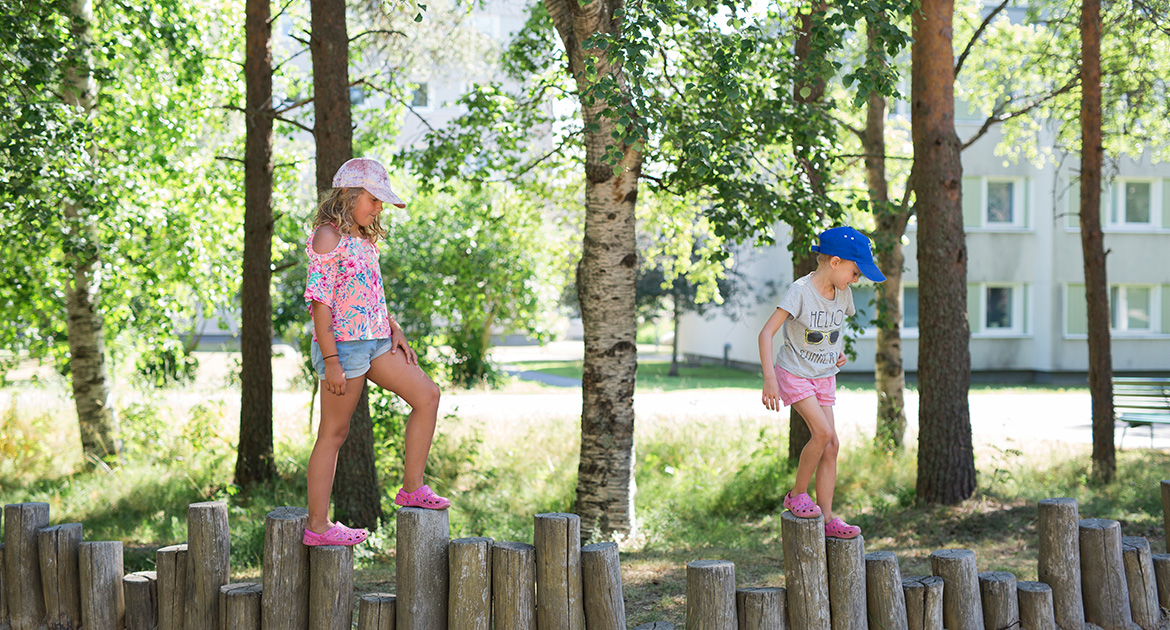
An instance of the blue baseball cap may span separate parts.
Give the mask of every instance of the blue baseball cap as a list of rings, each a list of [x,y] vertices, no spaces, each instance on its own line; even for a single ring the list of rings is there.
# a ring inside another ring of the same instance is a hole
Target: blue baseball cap
[[[872,245],[868,237],[852,227],[845,226],[828,229],[819,235],[819,245],[812,246],[811,251],[855,262],[864,276],[874,282],[884,282],[886,278],[873,261]]]

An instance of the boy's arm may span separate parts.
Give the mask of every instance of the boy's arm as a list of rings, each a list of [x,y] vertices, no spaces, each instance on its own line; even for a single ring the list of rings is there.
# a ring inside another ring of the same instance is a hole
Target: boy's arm
[[[324,358],[325,368],[325,387],[327,391],[342,397],[345,393],[346,380],[337,352],[336,339],[332,330],[333,324],[332,310],[329,306],[314,299],[311,304],[311,313],[318,344]]]

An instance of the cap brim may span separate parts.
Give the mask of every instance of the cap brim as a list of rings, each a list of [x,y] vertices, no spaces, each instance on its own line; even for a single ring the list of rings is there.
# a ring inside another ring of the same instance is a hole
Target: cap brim
[[[867,263],[857,262],[858,267],[862,274],[868,279],[873,282],[878,283],[884,282],[887,279],[874,263]]]
[[[382,186],[370,186],[365,188],[376,198],[385,203],[388,203],[400,208],[405,208],[406,204],[395,194],[388,187]]]

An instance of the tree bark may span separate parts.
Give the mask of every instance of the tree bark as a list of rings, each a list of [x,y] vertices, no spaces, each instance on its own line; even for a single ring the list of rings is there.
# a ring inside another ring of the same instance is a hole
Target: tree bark
[[[600,98],[592,104],[581,102],[585,128],[586,172],[585,230],[581,259],[577,268],[577,285],[584,329],[585,347],[582,386],[582,439],[575,511],[580,515],[582,541],[616,532],[628,534],[634,532],[634,420],[633,399],[637,364],[635,340],[636,329],[635,300],[637,257],[635,238],[635,207],[642,155],[636,144],[625,145],[625,137],[617,140],[621,157],[616,174],[614,166],[604,160],[617,120],[598,115],[608,106]],[[599,76],[613,77],[624,92],[625,83],[621,68],[610,63],[604,50],[583,50],[582,43],[596,33],[615,33],[621,26],[614,14],[624,6],[623,0],[595,0],[585,5],[574,0],[544,0],[569,57],[568,71],[576,82],[579,99],[592,86],[585,73],[585,55],[592,55]]]
[[[272,194],[274,164],[272,143],[274,114],[272,106],[271,8],[269,0],[247,0],[245,10],[246,51],[244,68],[246,81],[245,200],[243,268],[241,299],[242,322],[240,334],[242,355],[240,436],[236,470],[236,483],[244,487],[273,479],[275,475],[273,454],[271,345],[273,337],[271,295],[271,244],[273,229]]]
[[[673,332],[672,347],[671,364],[668,375],[672,377],[679,376],[678,348],[679,346],[679,326],[682,313],[681,303],[682,299],[682,292],[677,289],[673,291],[673,311],[672,316]]]
[[[920,335],[919,380],[920,385],[919,448],[917,486],[919,502],[954,504],[968,498],[976,488],[968,398],[970,375],[969,328],[967,320],[967,253],[962,222],[960,142],[954,128],[953,0],[923,0],[921,9],[913,13],[912,79],[911,94],[914,159],[911,176],[919,220],[918,252],[920,287]]]
[[[909,216],[907,208],[890,206],[886,171],[884,130],[887,102],[881,93],[874,91],[869,94],[865,131],[862,136],[862,143],[871,210],[876,217],[875,248],[887,281],[876,284],[877,333],[875,359],[875,384],[878,397],[876,443],[880,448],[901,450],[907,423],[904,400],[905,378],[902,350],[902,270],[904,263],[902,240]],[[871,23],[866,31],[870,55],[882,55],[875,25]]]
[[[103,320],[97,309],[99,284],[94,275],[100,264],[100,248],[96,227],[79,200],[68,200],[63,205],[63,211],[72,241],[67,249],[66,263],[72,272],[73,279],[65,288],[70,365],[74,399],[78,416],[83,452],[90,457],[102,458],[119,453],[116,416],[110,402],[110,394],[105,361]],[[92,0],[73,0],[70,4],[72,50],[65,62],[63,102],[82,115],[89,117],[94,110],[98,87],[94,76],[91,29],[94,18]],[[92,166],[95,158],[94,147],[90,143],[86,160]]]
[[[310,48],[313,67],[316,163],[316,182],[320,195],[331,189],[332,176],[347,161],[353,157],[351,111],[348,71],[348,39],[345,0],[312,0]],[[361,528],[376,529],[381,517],[380,487],[378,483],[367,384],[363,383],[363,391],[351,420],[349,434],[339,453],[333,495],[335,519]]]
[[[1116,470],[1114,436],[1114,413],[1112,397],[1112,363],[1111,359],[1109,298],[1106,271],[1106,255],[1100,217],[1103,150],[1102,132],[1100,47],[1101,35],[1100,0],[1083,0],[1081,20],[1082,53],[1081,74],[1082,97],[1080,114],[1082,141],[1079,218],[1082,244],[1088,324],[1089,376],[1093,427],[1092,478],[1103,485],[1112,481]]]

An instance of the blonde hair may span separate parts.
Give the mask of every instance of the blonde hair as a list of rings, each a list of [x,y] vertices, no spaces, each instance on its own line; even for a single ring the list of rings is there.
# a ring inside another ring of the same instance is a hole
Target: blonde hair
[[[358,226],[353,219],[353,212],[361,195],[366,192],[364,188],[358,187],[348,187],[346,188],[333,188],[323,194],[312,221],[312,230],[315,231],[323,225],[333,225],[343,234],[349,234],[353,228],[357,227],[361,237],[373,243],[387,236],[387,232],[380,222],[380,218],[376,217],[374,221],[370,226],[364,227]]]

